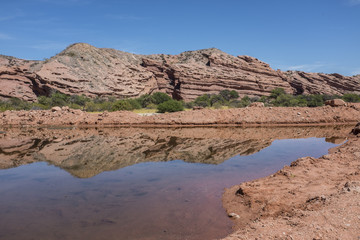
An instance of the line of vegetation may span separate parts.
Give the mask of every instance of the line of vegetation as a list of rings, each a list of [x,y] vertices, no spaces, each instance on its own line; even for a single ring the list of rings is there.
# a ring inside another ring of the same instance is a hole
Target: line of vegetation
[[[236,91],[224,90],[219,92],[219,94],[205,94],[196,98],[194,101],[188,102],[174,100],[166,94],[161,92],[157,92],[152,94],[146,94],[137,98],[117,99],[113,97],[105,98],[90,98],[83,95],[68,95],[58,92],[54,92],[48,97],[44,96],[40,96],[37,102],[33,103],[14,98],[0,101],[0,111],[11,110],[43,110],[50,109],[55,106],[63,107],[67,106],[73,109],[80,109],[89,112],[115,111],[124,110],[131,111],[141,109],[151,109],[160,113],[181,111],[186,108],[190,109],[194,107],[213,108],[217,109],[224,108],[239,108],[246,107],[253,102],[263,102],[266,106],[299,107],[312,107],[323,106],[326,100],[337,99],[342,99],[347,102],[360,102],[360,95],[354,94],[344,94],[343,96],[335,95],[298,95],[296,96],[288,94],[281,87],[273,90],[269,96],[255,97],[251,98],[247,96],[240,98]]]

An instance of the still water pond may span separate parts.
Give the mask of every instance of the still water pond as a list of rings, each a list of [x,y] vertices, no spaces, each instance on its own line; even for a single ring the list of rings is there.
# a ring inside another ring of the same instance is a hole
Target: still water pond
[[[6,133],[0,134],[0,239],[8,240],[47,239],[75,240],[80,239],[95,240],[140,239],[144,240],[175,239],[219,239],[231,232],[232,224],[222,207],[221,198],[224,188],[250,180],[271,174],[298,158],[305,156],[318,157],[327,153],[328,149],[344,141],[340,136],[350,131],[349,127],[332,127],[286,128],[207,128],[161,129],[122,128],[114,129],[0,129]]]

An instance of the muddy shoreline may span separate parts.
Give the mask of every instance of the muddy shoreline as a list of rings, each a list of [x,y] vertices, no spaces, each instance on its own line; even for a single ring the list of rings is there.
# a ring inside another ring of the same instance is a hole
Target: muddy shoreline
[[[223,204],[227,212],[235,222],[234,233],[223,240],[244,239],[358,239],[360,235],[360,204],[359,200],[360,194],[360,138],[349,135],[348,141],[341,146],[331,149],[328,154],[318,158],[307,157],[298,159],[274,174],[267,177],[248,182],[226,189],[223,195]]]

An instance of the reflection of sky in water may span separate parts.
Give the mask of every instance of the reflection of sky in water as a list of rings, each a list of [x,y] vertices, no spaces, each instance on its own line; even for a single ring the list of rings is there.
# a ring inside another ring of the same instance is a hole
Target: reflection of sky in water
[[[276,140],[270,146],[253,155],[245,156],[236,156],[218,165],[211,165],[195,163],[186,163],[180,160],[168,162],[142,163],[117,170],[103,173],[88,179],[75,178],[66,172],[46,163],[36,163],[6,170],[0,170],[0,239],[27,239],[31,236],[41,239],[179,239],[207,239],[223,237],[231,231],[231,224],[222,208],[221,197],[224,187],[229,187],[244,181],[269,175],[298,158],[306,156],[318,157],[327,153],[328,149],[336,145],[326,142],[324,138]]]

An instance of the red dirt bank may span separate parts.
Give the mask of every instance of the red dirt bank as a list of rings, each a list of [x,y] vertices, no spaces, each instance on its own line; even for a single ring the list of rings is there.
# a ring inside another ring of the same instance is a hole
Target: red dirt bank
[[[302,158],[295,161],[290,165],[270,176],[253,181],[244,183],[226,190],[223,196],[223,204],[229,215],[234,218],[236,232],[225,238],[225,240],[246,239],[360,239],[360,160],[360,138],[350,136],[349,141],[342,146],[332,149],[330,154],[317,159],[309,157]]]
[[[332,107],[328,106],[315,108],[296,107],[292,108],[274,107],[259,108],[255,107],[238,109],[216,110],[211,110],[207,109],[192,111],[187,111],[149,116],[141,116],[132,112],[123,111],[115,112],[91,113],[82,112],[81,110],[75,110],[65,107],[56,111],[45,110],[29,111],[6,111],[0,114],[0,126],[17,126],[28,125],[33,126],[66,125],[89,126],[122,126],[126,125],[137,126],[201,126],[234,125],[284,125],[301,124],[305,125],[312,124],[334,124],[355,123],[360,121],[360,105],[356,104],[346,107]]]

